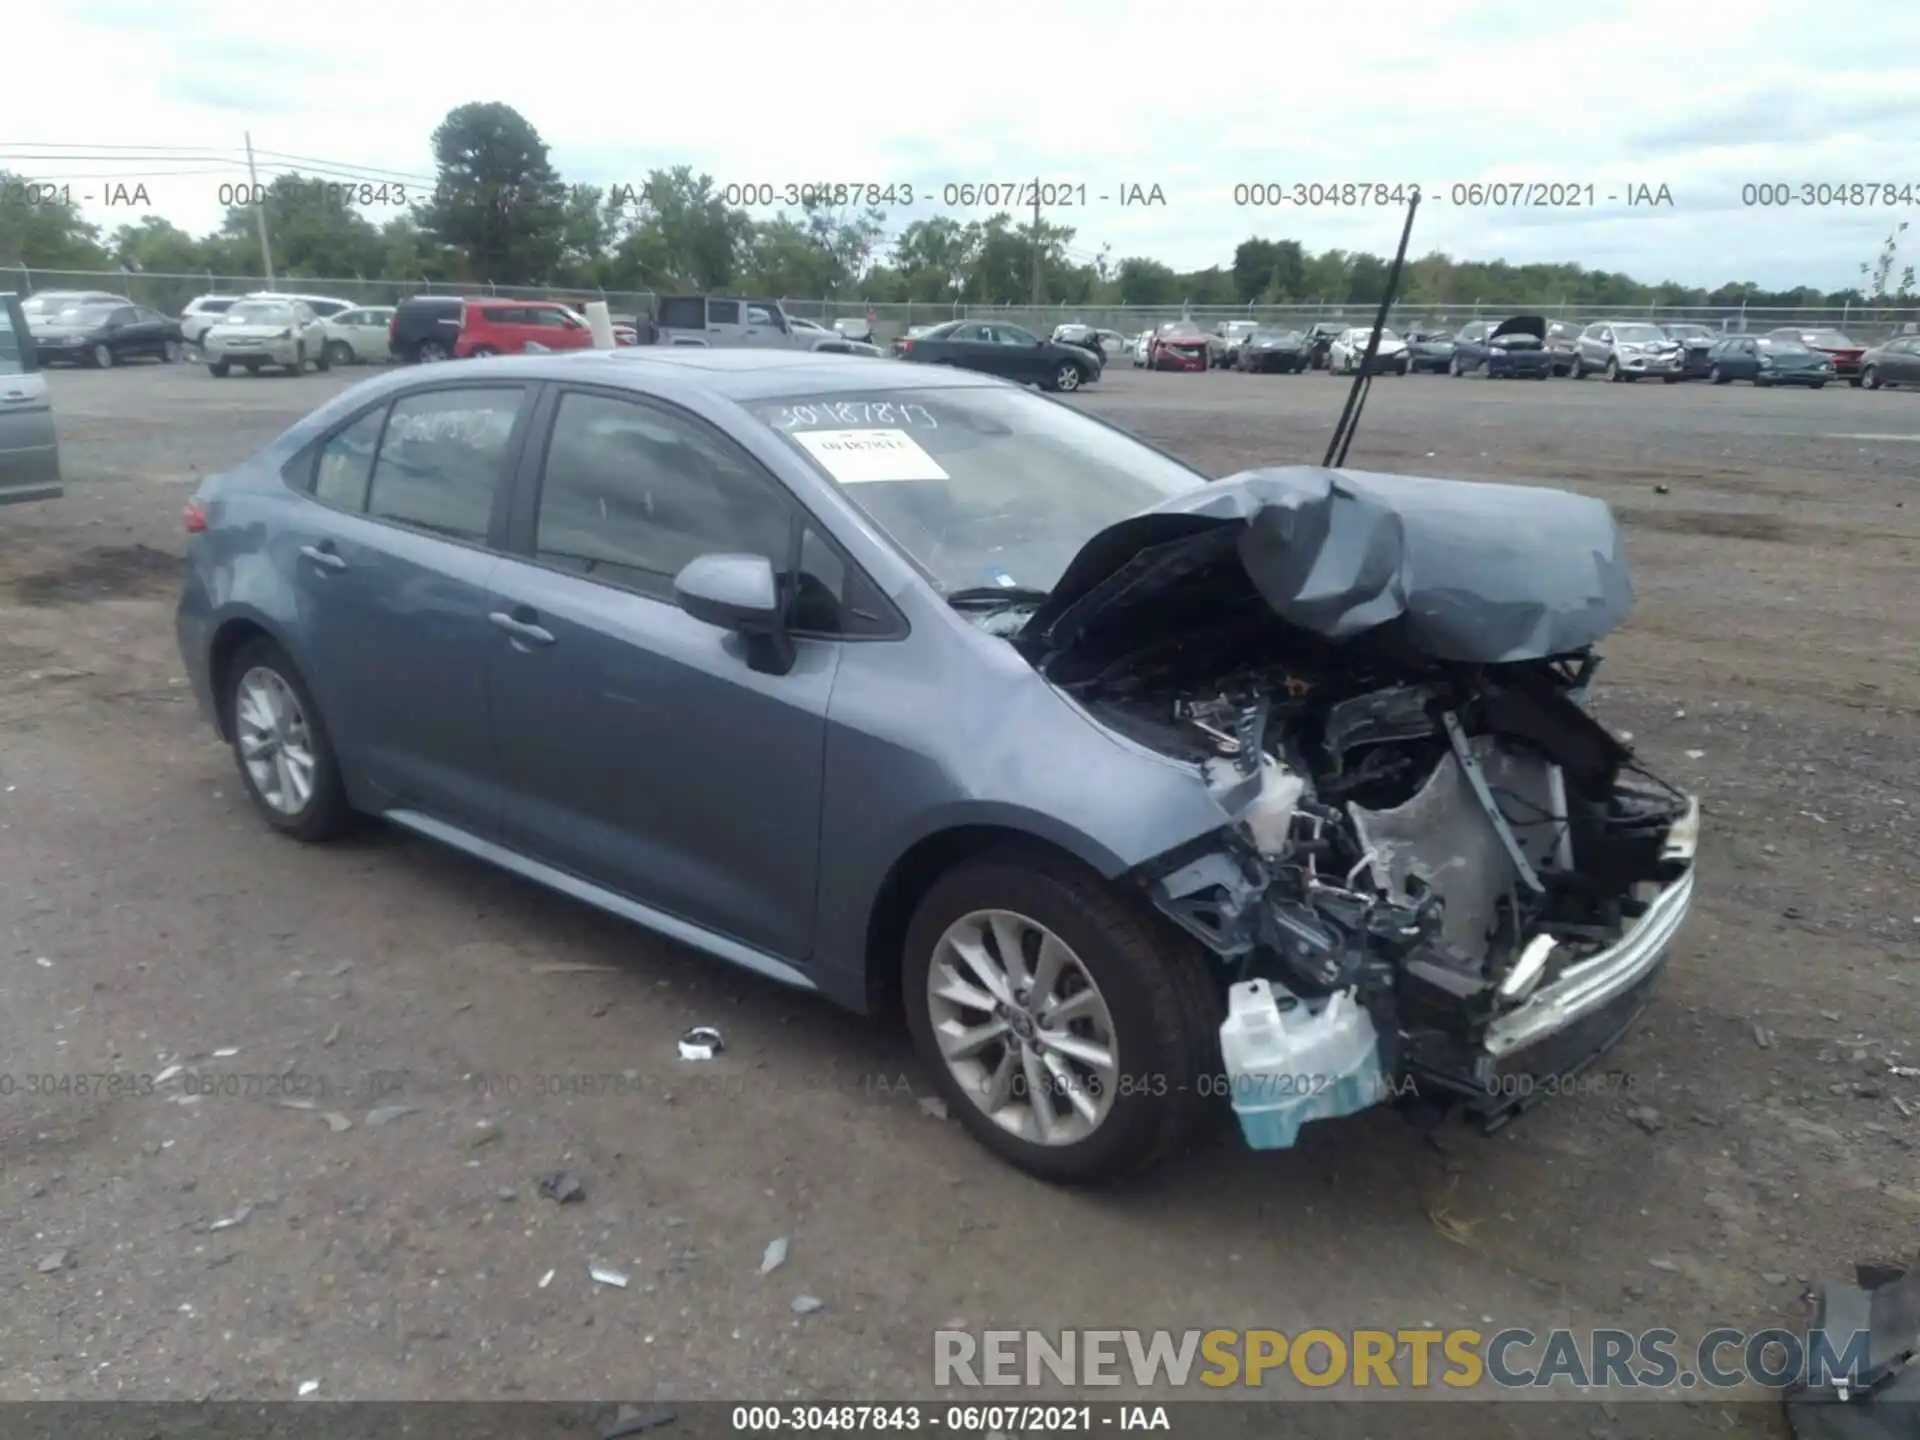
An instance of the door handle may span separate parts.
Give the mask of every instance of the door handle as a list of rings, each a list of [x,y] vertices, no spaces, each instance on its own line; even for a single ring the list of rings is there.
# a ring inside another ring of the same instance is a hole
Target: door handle
[[[492,612],[489,616],[490,622],[516,640],[542,646],[554,644],[556,637],[549,631],[535,624],[519,620],[505,612]]]
[[[307,559],[324,568],[337,571],[346,569],[345,559],[331,550],[312,545],[301,546],[300,554]]]

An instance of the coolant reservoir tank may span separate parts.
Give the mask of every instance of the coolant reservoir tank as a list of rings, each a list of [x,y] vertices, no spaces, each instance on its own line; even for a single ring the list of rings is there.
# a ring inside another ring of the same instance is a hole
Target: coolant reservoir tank
[[[1338,993],[1322,1001],[1307,1002],[1269,980],[1250,980],[1230,987],[1228,1015],[1219,1032],[1227,1085],[1246,1142],[1254,1148],[1288,1148],[1295,1143],[1301,1126],[1310,1121],[1350,1114],[1380,1102],[1390,1094],[1379,1064],[1377,1035],[1368,1012],[1350,993]]]
[[[1305,791],[1305,780],[1272,756],[1262,755],[1261,760],[1261,790],[1242,817],[1261,856],[1274,857],[1283,854],[1289,842],[1292,818]]]

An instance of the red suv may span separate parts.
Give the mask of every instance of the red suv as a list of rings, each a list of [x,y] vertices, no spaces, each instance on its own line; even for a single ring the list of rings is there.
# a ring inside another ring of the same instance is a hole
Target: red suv
[[[592,332],[585,322],[557,302],[469,298],[464,304],[453,351],[456,358],[522,353],[531,342],[550,351],[592,348]]]

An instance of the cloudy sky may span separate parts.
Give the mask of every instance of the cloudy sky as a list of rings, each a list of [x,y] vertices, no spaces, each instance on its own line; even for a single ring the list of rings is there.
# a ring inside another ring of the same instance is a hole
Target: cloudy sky
[[[110,186],[144,183],[154,210],[197,232],[219,221],[219,185],[242,179],[242,132],[280,168],[288,156],[419,187],[433,177],[429,133],[451,106],[469,100],[506,101],[538,127],[566,181],[638,185],[652,167],[688,163],[729,184],[877,181],[915,186],[916,204],[891,210],[890,230],[936,213],[946,184],[1042,180],[1086,189],[1087,205],[1050,217],[1077,227],[1076,253],[1148,254],[1183,269],[1222,262],[1251,234],[1390,253],[1401,217],[1390,209],[1291,203],[1294,184],[1418,182],[1425,193],[1412,249],[1518,261],[1575,261],[1652,280],[1845,288],[1920,194],[1920,6],[1808,5],[1802,0],[1561,6],[1505,0],[1380,0],[1324,6],[1214,0],[976,0],[944,6],[821,0],[802,6],[731,0],[660,9],[621,0],[546,0],[541,4],[278,0],[278,4],[67,0],[33,7],[11,33],[36,62],[12,67],[11,133],[0,140],[0,165],[93,197],[87,216],[112,226],[130,215],[102,204]],[[1743,186],[1880,186],[1878,202],[1751,207]],[[1544,182],[1593,206],[1498,205],[1452,189],[1475,182]],[[1236,205],[1236,186],[1277,186],[1280,206]],[[1164,205],[1120,206],[1130,186],[1161,191]],[[1671,204],[1629,205],[1665,186]]]

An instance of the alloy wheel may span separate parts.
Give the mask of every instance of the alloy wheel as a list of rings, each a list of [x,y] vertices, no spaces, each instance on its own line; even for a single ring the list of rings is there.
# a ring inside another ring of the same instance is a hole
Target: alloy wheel
[[[316,762],[309,722],[292,688],[284,678],[271,668],[255,667],[244,674],[236,691],[234,717],[241,755],[247,774],[264,803],[280,814],[291,817],[301,814],[314,794]]]
[[[1069,363],[1061,366],[1056,377],[1057,388],[1064,392],[1077,391],[1081,382],[1080,372],[1077,366]]]
[[[940,937],[927,975],[927,1004],[939,1053],[962,1092],[990,1119],[1016,1137],[1045,1147],[1082,1143],[1098,1129],[1111,1111],[1119,1078],[1116,1031],[1106,1002],[1087,967],[1064,941],[1033,920],[1006,910],[982,910],[960,917]]]

